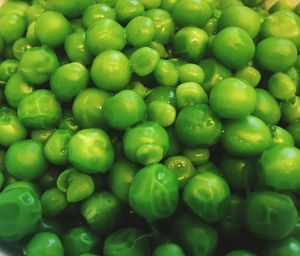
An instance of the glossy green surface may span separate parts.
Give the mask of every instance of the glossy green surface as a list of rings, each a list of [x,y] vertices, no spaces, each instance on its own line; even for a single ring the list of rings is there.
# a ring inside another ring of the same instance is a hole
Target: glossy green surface
[[[162,244],[155,248],[155,249],[152,255],[155,256],[164,256],[168,255],[179,256],[185,256],[185,254],[181,248],[181,247],[176,244],[172,243],[164,243],[166,244]]]

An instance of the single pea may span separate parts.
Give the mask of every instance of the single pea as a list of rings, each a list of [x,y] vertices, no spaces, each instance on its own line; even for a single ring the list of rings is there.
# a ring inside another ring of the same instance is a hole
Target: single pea
[[[121,215],[122,213],[122,209],[120,201],[112,194],[109,192],[105,191],[103,192],[94,194],[85,201],[83,203],[81,206],[81,213],[87,222],[90,226],[92,230],[103,235],[107,235],[113,232],[119,224]]]
[[[17,117],[16,112],[11,109],[4,107],[3,106],[0,110],[0,145],[3,146],[9,146],[15,142],[25,139],[27,131],[23,124],[21,123]]]
[[[225,256],[257,256],[253,253],[248,251],[236,250],[235,251],[231,251],[231,252],[226,254]]]
[[[137,213],[145,218],[150,221],[165,218],[171,215],[175,212],[177,205],[179,194],[177,180],[175,174],[164,165],[160,164],[154,164],[145,167],[138,171],[131,183],[129,193],[129,204]]]
[[[143,120],[145,115],[146,110],[146,106],[142,98],[139,94],[132,90],[123,90],[106,100],[103,106],[103,114],[105,122],[111,127],[118,130],[124,130],[139,122]]]
[[[154,41],[152,41],[149,46],[153,49],[157,51],[159,54],[161,59],[163,58],[167,58],[169,56],[169,52],[168,54],[166,47],[162,44]]]
[[[254,111],[256,104],[257,97],[255,89],[250,85],[246,82],[237,78],[228,78],[217,82],[212,89],[210,95],[210,105],[213,111],[221,117],[229,119],[238,119],[243,118],[249,115]]]
[[[292,256],[296,256],[300,254],[300,243],[297,239],[293,237],[289,237],[280,241],[278,241],[268,244],[266,250],[266,256],[276,256],[274,255],[281,256],[288,255]]]
[[[183,156],[187,157],[192,163],[194,165],[202,165],[206,163],[209,159],[210,157],[210,153],[208,148],[184,148],[183,153],[182,151]]]
[[[219,139],[221,135],[222,124],[218,117],[214,115],[208,105],[204,104],[198,104],[200,105],[187,106],[182,109],[179,113],[176,120],[175,125],[175,131],[178,138],[185,145],[194,147],[197,146],[210,146],[216,143]]]
[[[246,66],[246,67],[240,69],[235,73],[235,77],[245,81],[249,83],[251,86],[256,87],[259,83],[261,79],[261,73],[254,67],[250,66]]]
[[[124,88],[127,89],[132,90],[139,94],[143,99],[150,93],[151,89],[147,87],[142,83],[139,81],[133,80]]]
[[[204,27],[207,22],[212,15],[212,10],[210,5],[206,1],[192,0],[178,0],[175,4],[172,10],[172,15],[177,25],[182,27],[185,26],[189,26]]]
[[[31,135],[31,139],[38,141],[39,141],[44,144],[45,144],[47,140],[48,140],[55,130],[55,128],[51,128],[49,129],[38,129],[32,130]]]
[[[186,255],[180,246],[174,243],[164,243],[156,247],[152,255],[153,256],[164,256],[168,255],[177,256],[184,256]]]
[[[181,109],[187,106],[190,106],[198,104],[204,104],[208,103],[208,97],[206,93],[202,87],[198,84],[194,82],[187,82],[181,84],[177,86],[176,91],[176,103],[178,108]]]
[[[204,81],[204,72],[202,68],[198,65],[191,63],[187,63],[182,65],[178,68],[179,83],[192,82],[194,82],[200,84]]]
[[[162,126],[163,127],[167,127],[171,125],[175,122],[176,116],[176,109],[170,104],[163,101],[158,100],[150,103],[147,107],[147,116],[148,120],[156,122]]]
[[[17,39],[14,43],[12,47],[13,54],[16,59],[20,60],[23,55],[26,51],[32,47],[29,43],[25,37],[24,37]]]
[[[297,96],[287,101],[283,101],[281,107],[282,115],[282,119],[290,124],[291,124],[298,121],[300,118],[300,98]]]
[[[173,8],[174,8],[174,7],[178,0],[161,0],[161,4],[160,8],[165,10],[171,13]]]
[[[115,20],[107,18],[103,18],[91,24],[88,28],[86,32],[86,44],[89,51],[96,55],[105,51],[110,50],[115,50],[119,51],[123,49],[126,44],[126,36],[125,29],[118,23]]]
[[[44,216],[53,217],[59,215],[67,206],[68,204],[67,199],[65,194],[58,189],[56,188],[52,188],[48,190],[47,190],[42,194],[41,199],[41,204],[43,211]]]
[[[213,254],[217,246],[218,238],[218,234],[216,230],[202,221],[199,217],[188,213],[184,213],[177,216],[173,225],[172,234],[176,242],[181,245],[183,249],[186,253],[186,255],[193,256],[205,255],[206,256]]]
[[[216,166],[216,164],[210,161],[209,161],[205,163],[196,167],[196,172],[198,173],[207,172],[211,172],[220,176],[222,176],[222,174],[218,166]]]
[[[149,9],[145,14],[148,18],[152,19],[155,24],[156,30],[154,38],[154,41],[158,42],[164,45],[170,42],[172,38],[175,31],[175,25],[171,15],[166,11],[161,9]]]
[[[95,235],[91,230],[84,226],[80,226],[82,227],[75,227],[67,231],[62,237],[63,247],[66,255],[74,256],[89,252],[99,254],[100,250],[101,241],[99,236]]]
[[[156,29],[155,24],[150,18],[143,16],[138,16],[134,18],[127,24],[126,29],[126,34],[129,45],[130,44],[135,47],[141,47],[150,45],[150,44],[154,38]]]
[[[37,37],[35,29],[36,21],[34,21],[30,23],[27,28],[26,35],[26,39],[31,46],[39,46],[40,44],[40,43]]]
[[[8,173],[15,177],[19,179],[28,180],[33,180],[41,176],[45,172],[48,165],[47,160],[45,157],[43,150],[43,146],[41,142],[30,139],[26,140],[20,140],[12,144],[8,149],[6,153],[5,162]]]
[[[150,103],[157,100],[161,100],[166,102],[174,106],[176,105],[176,93],[175,88],[171,87],[167,87],[159,86],[151,90],[151,91],[147,97],[146,100],[147,103]]]
[[[14,59],[7,59],[2,62],[1,61],[0,68],[0,80],[6,82],[16,73],[17,73],[19,65],[19,61]]]
[[[259,238],[270,240],[279,240],[284,238],[288,236],[293,230],[296,224],[297,220],[297,210],[291,198],[288,196],[275,192],[266,191],[264,192],[254,192],[249,195],[246,201],[245,212],[245,224],[247,229],[254,235]]]
[[[212,49],[214,54],[217,58],[219,60],[223,63],[230,68],[235,69],[239,69],[246,66],[252,59],[255,53],[255,47],[254,43],[251,38],[246,31],[238,27],[228,27],[218,32],[212,43]]]
[[[273,146],[280,145],[293,146],[298,143],[297,138],[293,132],[293,129],[290,128],[293,127],[294,124],[291,125],[287,126],[286,129],[283,128],[279,126],[272,126],[271,129],[273,140]],[[296,127],[295,125],[294,127]]]
[[[88,49],[85,41],[86,35],[84,31],[78,31],[80,32],[75,32],[66,37],[64,47],[65,52],[69,59],[74,62],[78,62],[82,64],[87,66],[91,64],[92,60],[92,56]]]
[[[102,53],[97,56],[94,61],[91,68],[91,76],[94,83],[101,89],[109,91],[118,91],[122,89],[130,82],[131,78],[131,68],[128,60],[126,56],[122,52],[113,50],[109,50]]]
[[[54,127],[58,122],[61,116],[61,107],[59,103],[56,99],[53,93],[48,90],[40,89],[41,90],[36,90],[31,93],[26,95],[21,101],[18,106],[18,117],[25,126],[30,128],[45,129]]]
[[[277,72],[273,74],[272,74],[268,81],[268,89],[271,94],[277,99],[282,100],[288,100],[295,96],[297,88],[296,84],[293,81],[287,74],[281,72]]]
[[[170,157],[173,156],[178,155],[180,154],[182,150],[182,146],[180,142],[178,140],[175,134],[174,130],[174,126],[169,126],[171,127],[167,127],[166,130],[168,135],[169,141],[169,148],[166,154],[166,157]]]
[[[105,91],[95,88],[87,88],[78,94],[73,102],[72,111],[75,119],[78,123],[80,127],[85,128],[89,128],[98,127],[103,128],[105,125],[103,113],[103,106],[106,100],[111,97],[111,94]]]
[[[117,2],[114,9],[116,13],[117,18],[119,22],[124,22],[124,23],[128,22],[134,18],[138,16],[144,15],[145,9],[144,11],[144,6],[141,1],[135,0],[125,0],[121,1],[117,1]]]
[[[86,173],[103,173],[107,171],[110,167],[114,159],[114,153],[112,145],[110,140],[107,134],[102,130],[98,128],[94,128],[90,129],[85,129],[81,130],[74,135],[71,139],[68,144],[68,157],[69,161],[73,166]],[[97,147],[94,146],[97,145]]]
[[[256,48],[255,59],[259,66],[264,69],[268,71],[274,72],[278,72],[285,71],[292,67],[296,63],[297,57],[297,49],[294,43],[287,39],[276,37],[270,37],[263,40],[258,43]]]
[[[300,130],[300,122],[298,121],[295,122],[290,124],[286,127],[286,130],[290,133],[288,134],[292,135],[294,141],[298,148],[300,144],[299,128]]]
[[[105,239],[103,249],[103,256],[111,256],[118,255],[127,256],[131,255],[138,256],[150,256],[150,246],[144,234],[139,230],[135,228],[123,228],[111,234]]]
[[[261,24],[260,19],[257,13],[253,10],[252,9],[245,6],[240,6],[236,5],[238,6],[232,6],[228,8],[225,9],[222,14],[218,21],[218,25],[219,29],[223,29],[227,27],[238,27],[243,29],[248,33],[251,38],[255,38],[258,34],[260,30]]]
[[[169,142],[168,135],[165,129],[157,123],[150,121],[146,121],[138,124],[131,128],[127,129],[123,137],[123,149],[126,156],[130,161],[146,165],[157,163],[164,157],[169,147]]]
[[[21,1],[12,1],[14,2],[9,1],[5,1],[5,2],[1,4],[0,9],[0,16],[7,14],[15,13],[21,15],[19,16],[24,16],[25,12],[29,5],[27,2]]]
[[[12,43],[23,36],[25,32],[26,28],[26,21],[23,17],[16,13],[8,13],[8,14],[1,16],[0,17],[0,28],[1,26],[0,34],[1,38],[7,43]]]
[[[27,23],[28,24],[29,24],[37,19],[45,10],[43,6],[39,4],[33,4],[29,6],[28,5],[28,9],[27,7],[26,10],[24,14],[24,17]]]
[[[56,55],[54,51],[46,47],[33,47],[25,52],[20,60],[19,69],[25,80],[33,85],[40,84],[47,82],[50,78],[52,73],[59,67],[59,62]]]
[[[150,9],[159,8],[161,5],[161,0],[140,0],[140,2],[144,5],[145,9]]]
[[[103,18],[107,18],[115,20],[116,19],[116,15],[114,9],[109,6],[105,4],[93,4],[95,5],[90,5],[84,12],[82,18],[83,23],[86,28],[88,28],[90,25]]]
[[[154,71],[154,76],[159,85],[164,86],[176,86],[178,82],[178,71],[175,65],[169,60],[167,60],[161,59],[158,64],[155,70]]]
[[[0,217],[0,239],[3,241],[18,241],[30,234],[34,233],[38,226],[41,220],[42,215],[42,211],[40,202],[37,194],[31,189],[27,187],[14,187],[16,188],[7,189],[0,193],[0,204],[1,208]]]
[[[39,41],[43,44],[53,48],[59,46],[63,44],[65,40],[65,37],[71,33],[72,31],[71,25],[69,22],[61,13],[57,12],[50,11],[46,11],[37,18],[35,28],[37,37]]]
[[[63,102],[66,101],[66,102],[71,101],[73,97],[77,96],[81,91],[87,87],[89,80],[89,72],[86,67],[78,62],[73,62],[61,66],[52,74],[50,82],[50,86],[51,90],[55,95],[58,100]]]
[[[295,3],[289,2],[291,1],[284,0],[280,0],[278,1],[272,5],[270,9],[269,8],[269,13],[273,13],[285,10],[285,11],[288,10],[293,11],[293,10],[295,7]]]

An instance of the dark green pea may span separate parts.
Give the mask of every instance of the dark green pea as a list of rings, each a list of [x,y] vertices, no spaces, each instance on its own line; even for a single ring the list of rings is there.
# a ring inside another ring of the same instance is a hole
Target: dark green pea
[[[176,116],[176,109],[170,104],[163,101],[158,100],[150,103],[147,107],[147,116],[148,120],[156,122],[162,126],[163,127],[167,127],[171,125],[175,122]]]
[[[138,214],[142,216],[148,220],[154,220],[166,218],[174,213],[176,209],[179,195],[177,180],[175,174],[169,169],[165,165],[159,164],[155,164],[145,167],[137,172],[131,183],[129,193],[129,201],[130,205]]]
[[[88,175],[81,173],[76,170],[72,168],[71,168],[64,171],[58,176],[56,184],[59,190],[65,193],[66,193],[66,200],[71,203],[78,202],[79,202],[87,198],[93,194],[95,187],[95,185],[93,179]]]
[[[19,70],[23,76],[26,81],[32,84],[41,84],[47,82],[50,78],[52,73],[59,67],[59,63],[56,55],[53,51],[48,48],[44,47],[33,47],[25,52],[22,57],[20,61]]]
[[[183,188],[185,185],[191,178],[195,173],[195,169],[193,165],[189,159],[183,156],[178,155],[180,156],[173,156],[165,160],[164,164],[176,175],[179,186],[179,188]]]
[[[57,125],[61,116],[61,107],[59,103],[56,99],[54,95],[50,90],[41,89],[32,92],[32,93],[26,95],[21,101],[18,106],[18,117],[23,124],[27,127],[39,129],[46,129],[51,128]]]
[[[33,130],[31,133],[31,139],[39,141],[43,143],[44,144],[45,144],[47,140],[48,140],[55,130],[54,128],[49,128],[51,129],[43,129]]]
[[[8,108],[4,107],[3,106],[0,110],[0,145],[5,146],[9,146],[15,142],[25,139],[27,133],[26,129],[17,117],[16,113],[12,110]]]
[[[157,82],[162,86],[176,86],[178,82],[178,72],[175,65],[170,61],[168,60],[161,59],[156,67],[156,68],[154,71],[154,75]]]
[[[164,101],[174,106],[176,105],[176,97],[175,88],[171,87],[158,86],[151,90],[151,91],[147,97],[146,100],[147,103],[150,103],[154,101],[159,100]]]
[[[300,244],[299,240],[292,237],[284,239],[283,240],[274,242],[269,244],[266,249],[265,255],[268,256],[283,256],[287,255],[292,256],[296,256],[300,254]]]
[[[153,256],[164,256],[168,255],[177,256],[185,256],[185,254],[180,246],[174,243],[165,243],[156,247],[152,255]]]
[[[87,253],[82,253],[84,254],[80,254],[80,256],[97,256],[97,254]]]
[[[295,122],[299,120],[300,118],[300,97],[296,96],[287,101],[282,102],[281,109],[282,116],[282,120],[290,124]]]
[[[211,172],[220,176],[222,176],[222,173],[217,165],[210,161],[207,162],[201,165],[197,166],[196,171],[198,173],[207,172]]]
[[[30,188],[22,187],[16,188],[4,191],[0,195],[0,204],[1,208],[0,217],[0,239],[6,241],[18,241],[27,235],[32,234],[36,229],[41,219],[42,213],[41,205],[37,195]]]
[[[150,247],[148,242],[144,234],[140,230],[133,228],[123,228],[109,235],[104,241],[103,256],[112,256],[116,255],[121,256],[150,256]]]
[[[11,183],[6,185],[2,192],[6,192],[18,189],[23,189],[30,190],[30,192],[34,194],[37,198],[40,198],[41,194],[38,185],[28,181],[19,181],[15,180]]]
[[[20,60],[25,52],[32,47],[29,43],[25,37],[22,37],[15,41],[12,47],[13,55],[14,55],[16,59]]]
[[[183,108],[179,113],[176,120],[175,125],[175,130],[179,140],[184,144],[188,146],[209,146],[215,144],[219,139],[221,135],[221,131],[222,125],[218,117],[213,114],[208,105],[204,104],[198,104],[200,105],[188,106]]]
[[[2,150],[0,150],[0,173],[4,174],[3,173],[5,170],[5,156],[6,152]]]
[[[206,163],[209,159],[210,157],[210,153],[208,148],[185,148],[182,153],[185,157],[186,157],[191,161],[193,165],[202,165]]]
[[[114,9],[109,6],[105,4],[93,4],[95,5],[90,5],[84,12],[82,18],[83,23],[87,29],[91,24],[103,18],[109,18],[114,20],[116,19],[116,15]]]
[[[1,56],[4,51],[5,49],[5,43],[1,37],[0,42],[0,54]]]
[[[294,146],[296,141],[296,146],[297,144],[297,137],[296,133],[294,135],[293,128],[291,130],[291,127],[295,127],[297,126],[293,124],[288,126],[285,129],[279,126],[272,126],[271,129],[272,134],[273,138],[273,145],[281,145]],[[296,131],[296,129],[294,130]]]
[[[175,25],[173,20],[171,16],[167,11],[160,9],[151,9],[146,12],[146,16],[154,21],[156,28],[155,36],[154,37],[154,41],[156,41],[164,45],[165,44],[169,43],[175,31]]]
[[[63,111],[62,117],[58,126],[59,129],[67,129],[73,132],[77,132],[79,130],[79,126],[77,120],[76,121],[71,111],[65,111],[64,113]]]
[[[257,88],[256,91],[257,99],[255,108],[252,114],[257,117],[264,121],[265,123],[270,124],[277,124],[279,121],[281,117],[281,112],[280,107],[278,103],[272,95],[267,91],[261,88]]]
[[[92,61],[92,56],[86,45],[85,39],[86,35],[84,31],[80,31],[70,34],[66,39],[64,45],[64,49],[66,54],[70,60],[74,62],[78,62],[84,65],[90,65]]]
[[[18,39],[22,37],[25,32],[26,28],[26,21],[23,17],[16,13],[9,13],[0,17],[0,25],[1,29],[0,31],[0,35],[5,42],[8,43],[12,43],[16,41]]]
[[[95,88],[88,88],[79,93],[73,102],[72,111],[75,119],[78,123],[80,127],[84,128],[101,127],[103,128],[105,125],[103,113],[103,106],[106,100],[111,97],[111,94],[105,91]]]
[[[79,255],[83,253],[87,253],[87,252],[99,254],[100,250],[101,242],[100,237],[96,235],[86,227],[76,227],[71,229],[65,233],[62,238],[63,245],[65,252],[66,255],[75,256]]]
[[[59,174],[56,168],[50,167],[39,180],[38,182],[40,186],[44,189],[50,189],[54,187],[56,187],[56,181],[58,177],[58,173]]]
[[[178,215],[174,223],[173,227],[172,234],[175,239],[183,248],[187,255],[192,256],[197,256],[201,255],[206,256],[212,255],[217,245],[218,235],[217,231],[205,223],[198,217],[194,215],[185,213],[184,214]]]
[[[297,121],[293,123],[288,125],[286,128],[286,129],[289,133],[289,135],[291,135],[293,139],[293,140],[297,146],[298,148],[300,144],[300,135],[299,137],[300,122],[298,121]]]
[[[144,15],[144,7],[141,1],[135,0],[125,0],[121,1],[117,1],[117,2],[114,9],[115,9],[116,14],[118,21],[123,22],[127,22],[138,16]]]
[[[0,68],[0,80],[6,82],[17,72],[19,65],[19,61],[14,59],[7,59],[2,62],[1,61]]]
[[[37,19],[45,10],[43,6],[39,4],[32,4],[27,8],[24,14],[24,18],[26,19],[27,24],[29,24]]]
[[[294,11],[299,17],[300,15],[300,4],[299,4],[295,7]]]
[[[121,204],[116,197],[112,194],[106,191],[94,194],[84,202],[81,206],[81,213],[93,231],[105,235],[109,234],[116,229],[119,224],[120,219],[122,212]]]
[[[206,50],[208,43],[208,37],[207,33],[203,30],[195,27],[185,27],[181,29],[175,34],[175,35],[173,39],[174,49],[176,54],[189,61],[199,61],[203,56]]]
[[[250,194],[246,201],[245,214],[245,224],[247,229],[258,238],[266,239],[271,240],[279,240],[284,238],[288,236],[293,230],[296,224],[297,220],[297,210],[291,198],[288,196],[275,192],[264,191],[266,192],[254,192]]]
[[[235,73],[235,77],[239,78],[239,79],[247,81],[251,86],[256,87],[259,83],[261,79],[261,73],[254,67],[250,66],[246,66],[246,67],[240,69]]]
[[[231,252],[226,254],[225,256],[256,256],[254,253],[247,251],[235,250],[237,251],[233,251]]]
[[[43,211],[43,215],[45,216],[52,217],[56,216],[62,212],[67,206],[68,204],[67,199],[65,194],[58,189],[56,188],[52,188],[48,190],[47,190],[42,194],[41,199],[41,203]]]
[[[281,72],[276,72],[278,73],[275,73],[269,78],[268,83],[268,89],[271,94],[277,99],[282,100],[288,100],[295,96],[297,88],[295,83],[293,81],[288,75]]]
[[[255,7],[260,5],[265,1],[263,0],[242,0],[243,4],[250,7]]]
[[[40,44],[39,40],[38,39],[36,34],[35,29],[36,22],[34,21],[30,23],[27,28],[26,37],[28,43],[32,46],[39,46]]]
[[[171,127],[167,127],[166,130],[168,134],[169,142],[169,148],[166,154],[166,157],[169,157],[177,155],[181,153],[182,147],[182,146],[178,140],[175,134],[174,127],[175,126],[169,126]]]
[[[146,165],[157,163],[164,157],[169,147],[168,135],[164,128],[158,124],[154,122],[148,121],[140,123],[133,127],[127,129],[123,137],[123,149],[125,154],[130,161]]]
[[[188,82],[194,82],[200,84],[204,81],[204,72],[200,66],[195,64],[189,63],[181,65],[178,69],[179,81],[179,82],[183,83]]]

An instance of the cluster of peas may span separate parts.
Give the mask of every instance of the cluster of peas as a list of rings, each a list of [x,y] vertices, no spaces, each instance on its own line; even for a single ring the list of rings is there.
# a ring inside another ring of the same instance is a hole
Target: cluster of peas
[[[223,256],[300,256],[300,223],[298,217],[300,182],[300,111],[300,57],[300,7],[281,0],[267,12],[262,6],[264,1],[255,0],[33,0],[29,1],[8,1],[0,7],[0,138],[0,241],[18,243],[26,256],[208,256],[212,255]]]

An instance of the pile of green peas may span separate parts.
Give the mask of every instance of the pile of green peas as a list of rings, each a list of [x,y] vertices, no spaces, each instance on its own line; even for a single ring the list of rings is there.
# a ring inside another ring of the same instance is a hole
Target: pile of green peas
[[[286,0],[280,0],[267,11],[263,0],[36,0],[28,1],[8,0],[0,8],[0,249],[3,244],[18,246],[13,255],[40,256],[256,256],[300,256],[300,102],[300,4],[296,5]]]

